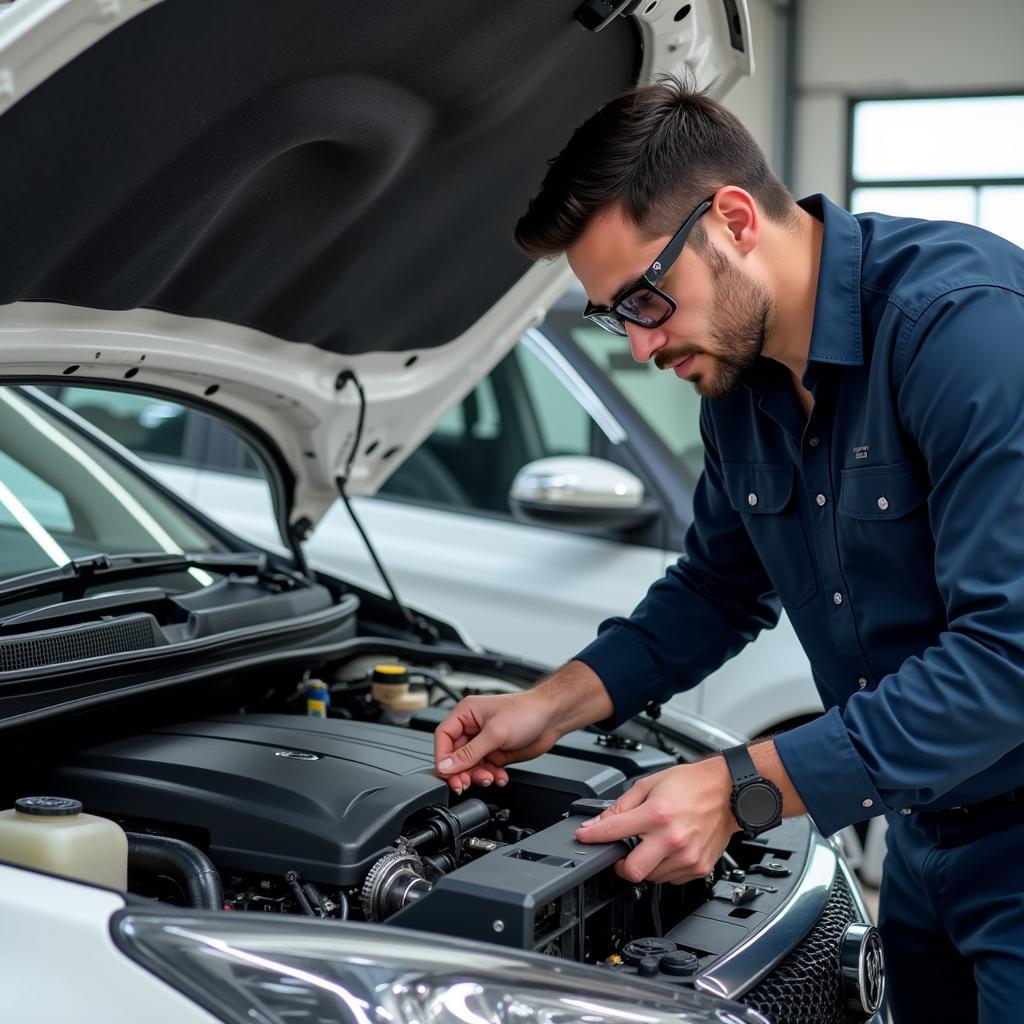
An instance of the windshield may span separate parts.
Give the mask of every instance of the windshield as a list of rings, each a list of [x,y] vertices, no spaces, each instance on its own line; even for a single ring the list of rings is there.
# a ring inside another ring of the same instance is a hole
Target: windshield
[[[52,412],[43,399],[27,389],[0,386],[0,579],[61,565],[79,556],[144,552],[207,553],[224,551],[224,547],[141,477]],[[209,581],[194,573],[195,587]]]

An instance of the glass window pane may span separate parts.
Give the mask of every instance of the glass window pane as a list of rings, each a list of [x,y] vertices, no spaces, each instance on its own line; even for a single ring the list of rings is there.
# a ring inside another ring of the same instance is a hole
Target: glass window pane
[[[126,447],[144,456],[159,456],[179,459],[184,456],[184,444],[187,410],[179,404],[142,395],[88,388],[67,387],[62,389],[58,397],[61,402]]]
[[[492,376],[502,370],[503,362],[440,421],[430,436],[402,462],[380,487],[378,493],[384,496],[396,496],[429,503],[507,513],[507,481],[502,478],[497,467],[502,431],[501,414]]]
[[[683,463],[695,477],[703,470],[703,447],[699,427],[699,398],[692,386],[679,380],[671,373],[659,371],[653,363],[637,363],[632,359],[626,339],[618,338],[596,327],[574,323],[569,328],[572,338],[597,366],[603,370],[616,387]]]
[[[1024,122],[1024,96],[866,101],[857,104],[854,111],[853,177],[859,181],[882,180],[964,178],[1024,177],[1024,133],[1019,129]]]
[[[0,479],[28,511],[34,520],[57,541],[64,556],[154,551],[218,551],[221,545],[204,528],[104,449],[13,388],[0,388]],[[0,517],[0,578],[53,564],[56,556],[30,537],[32,526],[21,522],[16,530],[11,524],[18,518],[12,514]]]
[[[979,225],[1006,238],[1018,246],[1024,247],[1024,187],[1011,186],[985,187],[980,190],[979,217]]]
[[[516,351],[529,401],[540,432],[545,456],[566,455],[591,455],[590,433],[591,423],[589,415],[542,360],[523,344],[519,344]]]
[[[4,452],[0,451],[0,479],[38,523],[46,530],[68,533],[74,528],[66,499],[58,490]],[[0,506],[0,526],[16,526],[17,522],[7,508]]]
[[[970,187],[952,187],[924,186],[897,188],[859,188],[854,190],[851,196],[851,213],[878,212],[893,215],[929,219],[948,220],[975,223],[977,189]]]

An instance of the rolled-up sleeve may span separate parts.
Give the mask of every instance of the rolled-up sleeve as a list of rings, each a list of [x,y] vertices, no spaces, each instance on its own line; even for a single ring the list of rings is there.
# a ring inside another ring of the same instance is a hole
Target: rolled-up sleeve
[[[934,643],[880,680],[876,688],[852,694],[844,708],[775,738],[780,757],[817,826],[825,835],[884,810],[939,803],[950,790],[997,762],[1024,741],[1024,294],[1003,287],[974,285],[951,291],[935,300],[917,320],[908,321],[902,341],[895,351],[899,419],[924,456],[931,485],[928,509],[935,546],[935,578],[945,606],[947,627]]]
[[[702,403],[701,428],[705,446],[705,469],[695,491],[693,521],[686,535],[683,556],[655,583],[629,617],[615,617],[602,622],[596,639],[575,657],[597,672],[614,703],[614,717],[601,725],[609,727],[625,721],[652,701],[663,702],[676,693],[693,687],[751,641],[762,629],[777,624],[780,606],[740,517],[731,506],[724,490],[720,462],[706,406]]]

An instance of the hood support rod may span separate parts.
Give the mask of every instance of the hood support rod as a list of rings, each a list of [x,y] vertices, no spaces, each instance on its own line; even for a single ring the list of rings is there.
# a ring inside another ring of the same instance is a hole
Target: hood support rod
[[[353,463],[360,446],[364,427],[366,405],[365,392],[354,371],[345,369],[339,374],[335,383],[336,390],[341,391],[351,381],[359,395],[359,409],[356,428],[352,446],[346,461],[344,474],[335,478],[336,486],[349,515],[365,546],[390,596],[391,602],[414,634],[424,643],[435,643],[440,639],[436,628],[419,616],[415,616],[403,604],[373,545],[352,506],[346,490]]]

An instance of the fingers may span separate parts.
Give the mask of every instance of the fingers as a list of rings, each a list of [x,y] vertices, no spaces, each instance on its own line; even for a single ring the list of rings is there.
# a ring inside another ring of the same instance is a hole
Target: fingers
[[[623,860],[619,861],[615,866],[616,873],[629,882],[654,881],[655,868],[659,869],[659,873],[666,870],[665,859],[666,852],[662,844],[653,839],[645,839]]]
[[[607,817],[603,815],[583,824],[577,829],[576,838],[580,841],[586,843],[609,842],[638,835],[649,830],[650,824],[649,812],[643,806]]]
[[[492,785],[502,787],[508,784],[508,774],[503,767],[494,763],[492,759],[493,755],[489,755],[479,767],[470,772],[473,784],[485,787]]]
[[[648,807],[648,813],[638,812],[646,800],[651,787],[646,780],[639,780],[600,815],[596,818],[584,823],[577,832],[577,838],[585,842],[607,842],[639,834],[646,829],[644,822],[646,817],[653,817]]]
[[[491,786],[503,787],[508,784],[509,778],[507,771],[502,767],[493,763],[489,756],[472,769],[451,774],[447,779],[449,787],[459,796],[472,785],[487,788]]]
[[[473,712],[472,705],[463,701],[442,722],[434,732],[435,764],[439,764],[450,758],[454,751],[462,746],[473,736],[480,732],[481,726]]]

